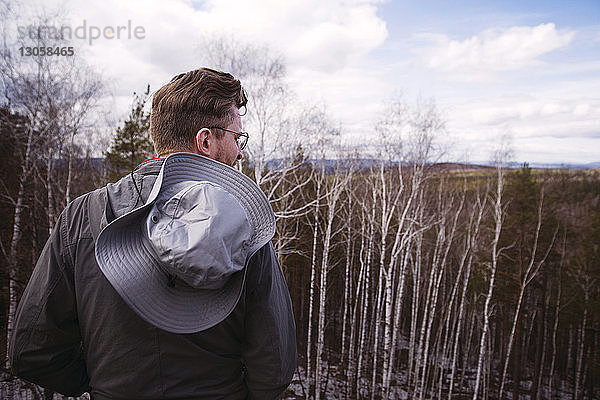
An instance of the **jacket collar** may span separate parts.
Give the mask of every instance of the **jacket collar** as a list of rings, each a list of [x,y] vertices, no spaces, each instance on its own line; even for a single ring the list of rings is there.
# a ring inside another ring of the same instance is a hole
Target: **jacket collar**
[[[134,174],[149,175],[158,175],[162,166],[164,162],[165,158],[152,158],[146,160],[140,164],[135,168],[133,172]]]

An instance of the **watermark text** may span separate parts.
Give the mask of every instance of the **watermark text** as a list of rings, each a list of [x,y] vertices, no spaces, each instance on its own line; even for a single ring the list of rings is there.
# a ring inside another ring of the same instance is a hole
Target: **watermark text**
[[[102,39],[112,40],[114,39],[141,40],[146,38],[146,31],[144,27],[138,25],[134,26],[131,20],[128,20],[126,25],[108,26],[104,26],[88,25],[87,20],[84,19],[80,25],[74,27],[66,25],[59,26],[45,25],[39,25],[17,26],[19,39],[28,39],[45,41],[50,40],[67,40],[78,39],[85,40],[91,45],[96,41]]]

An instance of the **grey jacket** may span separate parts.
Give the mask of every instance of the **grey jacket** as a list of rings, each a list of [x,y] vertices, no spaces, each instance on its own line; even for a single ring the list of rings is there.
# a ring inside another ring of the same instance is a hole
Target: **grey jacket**
[[[297,361],[294,318],[289,293],[278,261],[270,242],[253,255],[247,266],[246,285],[241,298],[233,312],[222,322],[210,329],[194,334],[178,335],[161,330],[145,322],[125,304],[101,272],[94,256],[95,241],[102,228],[115,218],[143,204],[148,195],[164,160],[156,159],[145,162],[132,173],[114,184],[79,197],[64,210],[44,248],[19,304],[9,354],[13,371],[18,376],[60,393],[73,396],[89,392],[94,399],[270,399],[278,397],[290,383]]]

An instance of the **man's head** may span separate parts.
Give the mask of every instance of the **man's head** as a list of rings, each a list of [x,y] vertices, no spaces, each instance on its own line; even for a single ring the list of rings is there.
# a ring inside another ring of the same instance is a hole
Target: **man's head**
[[[150,132],[157,155],[162,156],[181,151],[201,154],[232,166],[242,156],[236,144],[236,135],[220,129],[207,129],[207,127],[220,127],[238,132],[242,130],[239,109],[247,104],[247,98],[240,82],[230,74],[206,68],[203,68],[178,75],[153,95]]]

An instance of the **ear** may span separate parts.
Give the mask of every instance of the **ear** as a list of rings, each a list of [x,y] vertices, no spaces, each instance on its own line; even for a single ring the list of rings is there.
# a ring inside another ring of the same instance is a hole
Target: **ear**
[[[194,139],[194,152],[201,155],[211,158],[216,151],[215,137],[208,128],[203,128],[198,131]]]

